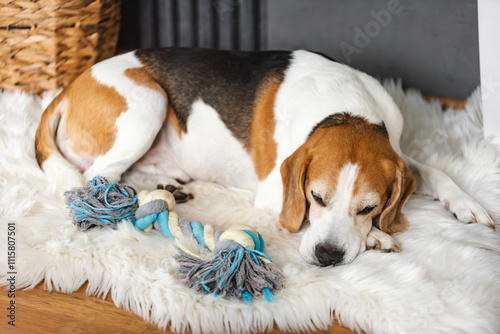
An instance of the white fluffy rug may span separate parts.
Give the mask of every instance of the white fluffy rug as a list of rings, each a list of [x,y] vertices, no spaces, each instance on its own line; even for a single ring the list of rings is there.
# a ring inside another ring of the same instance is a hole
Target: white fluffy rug
[[[320,268],[308,265],[301,259],[298,250],[300,235],[292,235],[279,227],[277,214],[252,207],[252,194],[238,189],[228,189],[212,184],[195,182],[186,187],[197,196],[193,201],[177,206],[177,212],[182,216],[211,224],[224,229],[233,224],[251,224],[262,233],[267,244],[267,252],[287,278],[286,288],[276,294],[277,302],[271,303],[255,298],[249,307],[242,300],[216,298],[211,295],[200,295],[180,284],[175,274],[174,250],[172,241],[157,233],[144,234],[125,222],[119,230],[95,230],[80,232],[71,224],[63,200],[49,188],[50,182],[38,168],[34,158],[33,137],[43,107],[48,104],[50,97],[42,99],[18,93],[2,92],[0,96],[0,155],[1,283],[5,285],[7,228],[8,221],[15,223],[17,235],[17,288],[32,287],[44,280],[47,289],[71,293],[88,280],[87,294],[103,295],[110,294],[118,307],[124,308],[163,328],[170,326],[173,331],[214,332],[258,332],[270,330],[275,324],[281,329],[295,332],[323,328],[330,324],[334,313],[349,328],[370,333],[500,333],[500,233],[479,225],[461,224],[437,202],[431,198],[413,195],[404,209],[411,226],[408,231],[396,237],[403,250],[398,255],[369,251],[358,257],[352,264],[333,268]],[[441,112],[439,103],[426,103],[417,92],[404,93],[398,84],[387,82],[386,86],[402,109],[406,120],[403,148],[417,159],[443,169],[490,211],[496,223],[500,224],[500,153],[482,136],[479,91],[473,94],[466,110]]]

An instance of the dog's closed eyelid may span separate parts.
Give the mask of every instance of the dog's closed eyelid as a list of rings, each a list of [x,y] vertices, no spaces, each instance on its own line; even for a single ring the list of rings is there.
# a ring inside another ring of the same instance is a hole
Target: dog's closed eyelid
[[[320,205],[324,207],[326,207],[326,205],[321,197],[322,196],[320,196],[316,194],[312,191],[311,190],[311,194],[316,202]]]
[[[367,206],[358,212],[357,215],[364,215],[368,214],[374,210],[377,206],[376,205],[374,206]]]

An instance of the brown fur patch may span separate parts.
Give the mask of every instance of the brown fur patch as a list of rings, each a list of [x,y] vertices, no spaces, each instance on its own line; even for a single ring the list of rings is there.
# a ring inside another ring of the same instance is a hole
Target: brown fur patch
[[[148,72],[145,68],[140,67],[138,68],[129,68],[124,71],[125,76],[131,79],[135,84],[146,87],[150,89],[155,90],[160,92],[166,96],[165,92],[162,88],[156,81]]]
[[[51,102],[42,115],[39,125],[36,132],[35,139],[35,153],[36,159],[39,165],[42,166],[43,162],[47,159],[54,150],[58,150],[54,139],[55,129],[51,129],[54,127],[57,120],[53,119],[59,115],[56,115],[59,104],[63,101],[65,97],[65,93],[64,92],[60,94]]]
[[[274,110],[274,104],[277,92],[283,79],[273,78],[264,82],[257,93],[251,126],[250,138],[248,148],[258,179],[262,180],[266,178],[276,165],[277,149],[277,144],[274,140],[275,123]]]
[[[178,136],[178,137],[182,139],[182,133],[185,132],[181,126],[176,114],[172,107],[169,104],[167,115],[167,122],[172,125],[173,129],[174,129]]]
[[[75,154],[91,157],[95,157],[105,154],[114,144],[116,137],[116,121],[122,112],[127,111],[127,104],[125,98],[116,91],[115,88],[98,83],[88,70],[75,80],[66,93],[68,101],[67,110],[63,120],[66,135],[70,138],[72,144],[70,148]]]

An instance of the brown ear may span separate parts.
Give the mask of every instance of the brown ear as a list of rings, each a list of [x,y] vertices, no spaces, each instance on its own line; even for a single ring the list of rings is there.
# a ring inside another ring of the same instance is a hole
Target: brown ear
[[[410,171],[403,160],[400,158],[396,167],[396,177],[392,184],[392,190],[390,196],[386,205],[380,216],[380,230],[389,234],[392,235],[404,232],[408,229],[408,222],[402,211],[404,204],[416,188],[416,183],[415,178]]]
[[[304,191],[306,171],[311,159],[307,154],[305,148],[302,147],[297,150],[283,162],[280,168],[283,186],[283,199],[282,210],[279,218],[280,224],[290,232],[295,234],[300,229],[306,212],[306,199]]]

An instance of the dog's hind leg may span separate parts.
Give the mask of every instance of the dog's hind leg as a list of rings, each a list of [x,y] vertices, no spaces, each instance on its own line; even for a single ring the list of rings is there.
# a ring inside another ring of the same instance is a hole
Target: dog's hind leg
[[[92,164],[83,174],[87,180],[97,175],[105,176],[111,181],[118,181],[123,173],[146,153],[152,145],[165,121],[167,113],[167,98],[166,94],[159,84],[154,80],[135,58],[132,53],[110,59],[114,60],[114,64],[99,63],[93,67],[92,74],[100,83],[114,88],[126,101],[126,110],[121,112],[114,125],[115,134],[113,145],[104,153],[95,158]],[[119,57],[124,57],[121,65]]]

